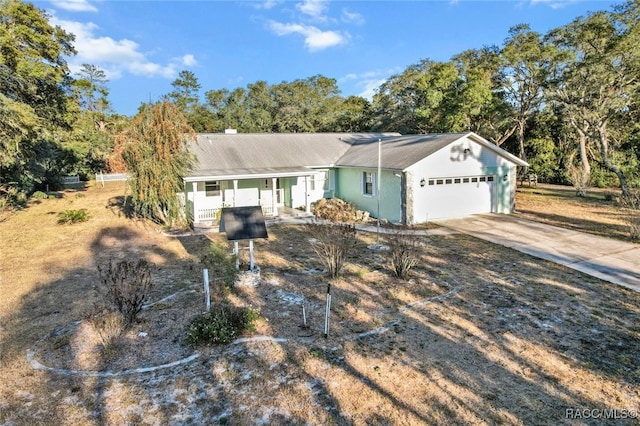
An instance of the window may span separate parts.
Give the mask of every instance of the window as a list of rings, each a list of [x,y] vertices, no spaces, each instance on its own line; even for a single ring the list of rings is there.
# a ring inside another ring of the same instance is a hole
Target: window
[[[373,177],[375,176],[373,172],[363,172],[363,194],[366,195],[373,196],[374,194],[374,182],[375,178]]]
[[[220,188],[221,190],[220,181],[207,181],[209,182],[205,182],[205,188],[206,196],[219,196],[221,195]]]
[[[490,183],[494,182],[496,177],[493,175],[480,175],[478,176],[442,178],[429,178],[429,185],[439,185],[464,184],[486,182]]]

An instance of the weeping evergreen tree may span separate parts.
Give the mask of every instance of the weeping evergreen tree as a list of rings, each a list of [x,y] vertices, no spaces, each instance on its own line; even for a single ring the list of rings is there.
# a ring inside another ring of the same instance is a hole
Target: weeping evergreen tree
[[[154,104],[143,105],[139,113],[135,116],[131,125],[116,137],[116,145],[122,147],[122,156],[129,175],[128,184],[132,192],[133,209],[137,215],[168,226],[183,224],[185,220],[184,210],[178,195],[183,189],[183,178],[193,164],[194,158],[187,148],[187,141],[196,137],[195,132],[188,124],[186,119],[176,106],[165,99]]]

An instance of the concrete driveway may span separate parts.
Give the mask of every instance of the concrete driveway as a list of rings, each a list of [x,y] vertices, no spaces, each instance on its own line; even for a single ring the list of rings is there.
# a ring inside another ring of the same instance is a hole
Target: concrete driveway
[[[509,215],[486,214],[470,216],[465,218],[435,221],[440,225],[481,239],[512,248],[521,252],[560,264],[601,279],[630,288],[640,292],[640,245],[597,236],[577,231],[557,227],[528,220]]]

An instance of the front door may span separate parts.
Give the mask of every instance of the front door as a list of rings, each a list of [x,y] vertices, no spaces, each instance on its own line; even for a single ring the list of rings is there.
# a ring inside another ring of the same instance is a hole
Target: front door
[[[260,190],[261,201],[262,205],[271,204],[272,197],[273,193],[273,178],[267,178],[262,180],[261,191]],[[283,190],[281,186],[280,178],[276,178],[276,188],[275,192],[276,200],[276,206],[280,207],[284,206],[284,194]]]

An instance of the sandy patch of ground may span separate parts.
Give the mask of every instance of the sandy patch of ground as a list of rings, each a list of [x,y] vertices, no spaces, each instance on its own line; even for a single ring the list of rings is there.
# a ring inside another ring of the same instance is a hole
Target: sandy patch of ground
[[[256,242],[256,263],[262,267],[262,283],[256,288],[235,289],[228,298],[235,304],[259,307],[262,317],[253,336],[266,336],[270,339],[243,340],[231,345],[194,348],[184,343],[187,321],[204,307],[199,257],[210,242],[226,243],[221,235],[169,238],[146,224],[130,221],[105,206],[119,191],[109,187],[112,193],[89,189],[82,198],[67,192],[62,199],[46,200],[0,223],[3,241],[0,329],[0,424],[194,424],[357,424],[611,424],[604,417],[617,414],[616,424],[636,424],[640,401],[640,295],[627,290],[523,254],[462,235],[426,236],[420,263],[408,281],[397,280],[388,269],[385,254],[367,249],[376,236],[358,233],[358,242],[340,279],[331,282],[333,302],[329,338],[322,337],[327,280],[309,244],[305,227],[280,225],[269,228],[270,239]],[[95,264],[113,258],[144,258],[154,263],[152,305],[118,345],[109,353],[102,352],[82,318],[97,300]],[[29,349],[42,365],[76,371],[116,372],[170,363],[197,354],[196,360],[139,374],[83,376],[33,369],[25,357]],[[55,225],[49,213],[71,205],[90,209],[92,220],[75,228]],[[303,302],[311,329],[301,329]],[[571,419],[577,413],[599,418]]]

